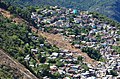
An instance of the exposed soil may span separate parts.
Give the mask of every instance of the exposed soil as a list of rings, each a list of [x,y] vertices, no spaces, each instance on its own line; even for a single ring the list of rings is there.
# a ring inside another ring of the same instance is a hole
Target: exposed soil
[[[21,64],[19,62],[8,55],[2,50],[0,48],[0,65],[5,65],[11,67],[11,69],[15,69],[15,72],[13,72],[17,74],[15,75],[22,75],[22,79],[37,79],[37,77],[36,77],[27,69]]]
[[[59,48],[64,49],[66,49],[72,52],[77,52],[79,56],[80,55],[84,57],[85,57],[85,62],[92,64],[93,66],[97,65],[98,62],[93,59],[92,59],[85,53],[81,52],[81,50],[76,48],[72,45],[66,40],[63,39],[65,38],[61,35],[57,34],[52,34],[40,31],[41,30],[38,30],[38,34],[40,36],[41,36],[45,37],[50,44],[55,45]],[[36,28],[32,27],[31,27],[34,32],[36,32],[37,30]]]
[[[37,32],[38,31],[38,35],[41,36],[45,37],[46,39],[50,44],[55,45],[59,48],[64,49],[66,49],[72,52],[77,52],[79,56],[80,55],[85,57],[85,62],[92,64],[94,67],[97,63],[98,65],[98,62],[92,59],[85,53],[81,52],[81,50],[76,48],[67,41],[63,39],[65,38],[61,35],[57,34],[52,34],[48,33],[38,30],[37,29],[32,26],[30,26],[32,29],[32,31]],[[2,13],[4,17],[11,18],[12,18],[12,20],[16,23],[25,23],[26,21],[21,18],[16,18],[18,17],[14,18],[13,19],[13,15],[9,13],[9,12],[2,9],[0,9],[0,13]]]

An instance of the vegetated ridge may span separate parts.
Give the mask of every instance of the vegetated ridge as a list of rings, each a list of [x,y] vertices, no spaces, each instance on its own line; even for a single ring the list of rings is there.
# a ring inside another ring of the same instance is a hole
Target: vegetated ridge
[[[54,6],[58,5],[56,6],[71,8],[83,10],[93,11],[101,13],[109,17],[110,18],[111,18],[120,22],[120,7],[119,9],[120,5],[120,1],[118,0],[66,0],[68,1],[64,0],[15,0],[17,1],[13,0],[5,0],[5,1],[10,3],[16,6],[20,6],[24,8],[24,6],[42,6],[40,5],[46,6],[44,5],[48,6],[49,5]]]

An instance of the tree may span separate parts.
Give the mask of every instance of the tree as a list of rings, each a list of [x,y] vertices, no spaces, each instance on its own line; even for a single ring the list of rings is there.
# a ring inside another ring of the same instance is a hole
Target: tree
[[[79,33],[79,29],[77,28],[75,28],[75,35],[76,37]]]
[[[29,12],[36,12],[36,11],[35,7],[31,6],[30,6],[27,8]]]
[[[95,50],[95,49],[88,47],[84,47],[86,48],[82,48],[82,52],[84,52],[88,54],[88,56],[98,61],[99,61],[102,56],[99,51],[100,50]]]
[[[86,71],[90,70],[89,69],[87,65],[86,64],[82,64],[83,65],[81,67]]]
[[[53,59],[49,59],[48,62],[49,63],[55,63],[57,62]]]
[[[50,68],[49,65],[44,64],[40,66],[41,74],[41,76],[49,76],[50,75],[49,70],[50,72]]]
[[[83,60],[83,57],[82,56],[78,56],[77,59],[81,61]]]
[[[17,7],[16,9],[16,13],[21,16],[21,8]]]
[[[117,76],[118,76],[117,72],[115,70],[111,70],[110,73],[110,75]]]
[[[16,9],[12,6],[9,6],[8,10],[13,13],[15,10]]]
[[[55,72],[53,75],[56,77],[54,78],[59,78],[61,76],[59,72]]]
[[[64,63],[59,61],[55,64],[59,67],[63,67],[64,65]]]
[[[42,63],[44,63],[46,61],[46,57],[42,57],[40,61]]]

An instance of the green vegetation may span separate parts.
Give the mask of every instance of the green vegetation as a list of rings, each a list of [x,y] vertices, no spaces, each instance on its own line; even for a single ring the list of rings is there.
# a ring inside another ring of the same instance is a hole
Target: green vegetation
[[[31,67],[28,65],[32,64],[30,65],[35,65],[37,64],[37,60],[34,58],[36,58],[33,53],[32,51],[31,53],[31,49],[34,49],[39,48],[38,52],[39,52],[37,55],[39,58],[38,60],[42,63],[44,63],[46,61],[46,57],[44,57],[44,54],[41,58],[41,54],[40,52],[58,52],[58,48],[57,48],[53,46],[52,46],[46,42],[45,43],[45,39],[41,37],[38,37],[35,33],[31,32],[31,30],[28,26],[24,25],[17,25],[11,22],[12,21],[8,19],[3,17],[4,16],[0,15],[0,31],[1,29],[0,34],[0,48],[4,49],[7,52],[16,59],[18,59],[20,63],[24,64],[29,70],[39,77],[37,74],[39,73],[37,72],[41,70],[39,69],[36,73],[36,69],[40,68],[38,67],[40,66],[36,67]],[[47,75],[49,73],[44,73],[49,71],[49,68],[46,68],[46,66],[42,66],[41,68],[42,70],[40,71],[43,71],[43,75]],[[24,59],[27,56],[25,55],[30,55],[30,60],[29,62]],[[44,47],[41,48],[39,44],[44,44]]]
[[[109,75],[118,76],[118,72],[117,74],[116,70],[109,70],[111,71],[106,73]]]
[[[41,6],[39,7],[44,6],[49,6],[47,5],[55,6],[57,5],[61,7],[73,8],[83,10],[88,10],[94,12],[94,11],[97,12],[101,13],[109,17],[109,18],[113,18],[115,20],[120,21],[119,12],[120,14],[119,4],[120,4],[119,0],[107,0],[103,1],[99,0],[73,0],[75,1],[71,0],[66,0],[68,1],[62,0],[6,0],[3,2],[6,2],[6,4],[10,3],[11,5],[15,5],[15,7],[18,6],[24,8],[22,7],[31,6]]]
[[[85,70],[83,71],[88,71],[89,69],[86,64],[82,64],[81,67]]]
[[[93,17],[97,18],[104,22],[108,24],[110,24],[119,28],[120,28],[120,23],[109,18],[108,17],[97,12],[91,12],[88,14],[93,14]]]
[[[59,67],[63,67],[64,65],[64,63],[59,61],[58,63],[57,61],[56,65]]]
[[[22,18],[23,18],[32,24],[34,25],[36,24],[32,21],[34,20],[29,19],[31,18],[30,15],[31,17],[31,12],[35,12],[36,11],[35,7],[31,6],[22,8],[20,6],[16,6],[11,4],[8,2],[2,2],[1,0],[0,4],[0,8],[6,9],[7,10],[16,15],[21,17]]]
[[[77,59],[81,61],[83,60],[83,57],[82,56],[78,56],[78,58]]]
[[[120,46],[112,46],[112,47],[116,52],[120,54]]]
[[[94,59],[98,61],[99,61],[102,56],[101,55],[99,51],[100,50],[96,50],[92,48],[86,47],[87,48],[82,48],[82,52],[84,52],[88,54],[88,56],[89,56]]]
[[[74,57],[70,56],[66,57],[68,56],[62,58],[62,54],[61,56],[54,56],[60,52],[58,48],[55,46],[50,45],[44,38],[40,36],[40,37],[35,33],[32,32],[30,27],[29,26],[25,24],[17,25],[14,23],[9,19],[5,18],[1,15],[0,16],[0,48],[4,49],[7,52],[21,63],[25,65],[26,67],[27,68],[39,78],[41,78],[45,76],[51,77],[53,79],[57,79],[60,77],[64,77],[67,75],[62,76],[59,72],[52,73],[48,72],[51,71],[52,69],[50,70],[50,66],[56,65],[55,66],[57,67],[53,69],[53,71],[57,68],[58,69],[61,67],[65,66],[65,64],[69,64],[80,65],[83,70],[79,72],[84,72],[89,70],[87,64],[83,63],[83,57],[79,56],[78,56],[76,60]],[[86,46],[85,42],[91,42],[89,41],[100,43],[104,43],[105,41],[101,39],[102,35],[101,35],[93,33],[91,34],[97,38],[95,39],[88,39],[90,38],[86,36],[89,35],[89,31],[93,28],[91,26],[87,25],[83,25],[79,26],[78,23],[75,23],[73,18],[75,18],[78,16],[76,15],[72,14],[67,16],[69,19],[69,21],[72,25],[72,27],[60,27],[58,26],[54,28],[57,29],[61,28],[61,29],[65,30],[59,33],[62,33],[64,35],[69,37],[72,38],[72,45],[76,45],[76,48],[79,48],[84,52],[88,54],[88,56],[98,61],[105,61],[105,59],[103,59],[101,54],[99,48],[104,48],[105,46],[102,47],[102,45],[97,49],[93,47],[97,47],[98,46],[94,44],[93,46],[89,47]],[[31,12],[36,11],[36,8],[31,6],[24,9],[24,8],[13,6],[9,3],[8,4],[3,2],[4,3],[0,3],[1,4],[0,7],[4,7],[3,8],[8,10],[12,13],[25,19],[33,24],[35,24],[36,25],[33,20],[30,19],[31,13]],[[89,14],[93,14],[93,17],[90,18],[96,18],[101,21],[107,24],[114,25],[112,26],[116,26],[119,28],[120,24],[107,18],[94,12]],[[44,30],[46,32],[50,32],[55,34],[59,32],[58,31],[54,31],[53,27],[45,27]],[[120,51],[119,46],[115,46],[111,47],[116,50],[115,51],[119,53]],[[117,76],[117,75],[116,71],[110,71],[110,74],[114,75],[112,76]],[[35,28],[42,28],[42,23],[39,27],[39,25]],[[43,13],[43,16],[48,17],[46,16],[48,15]],[[8,77],[11,77],[11,74],[8,73]],[[84,20],[80,23],[84,24],[85,23]],[[46,24],[50,24],[48,23],[43,23],[43,25]],[[45,7],[49,9],[51,7]],[[53,55],[52,54],[52,53],[56,53]],[[69,35],[73,35],[73,37],[71,36]],[[60,14],[55,14],[58,15]]]
[[[20,75],[15,74],[15,72],[16,70],[9,67],[10,66],[0,65],[0,79],[11,79],[18,78],[22,78],[22,75],[18,74]]]

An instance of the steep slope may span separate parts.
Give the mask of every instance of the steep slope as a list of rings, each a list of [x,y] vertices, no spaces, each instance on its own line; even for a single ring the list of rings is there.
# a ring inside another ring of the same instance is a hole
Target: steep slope
[[[119,0],[113,0],[115,1],[111,0],[101,1],[103,0],[99,1],[89,8],[89,11],[96,11],[106,15],[107,16],[114,19],[115,20],[119,21],[120,23],[120,16],[119,18],[120,12],[120,8],[119,10],[120,4]]]
[[[85,57],[85,62],[92,64],[92,66],[96,67],[95,66],[99,63],[93,59],[92,59],[85,53],[84,53],[80,50],[76,48],[68,42],[69,41],[64,40],[64,37],[58,34],[57,35],[51,34],[44,32],[38,31],[38,35],[45,37],[50,44],[55,45],[59,48],[68,50],[72,52],[77,52],[78,54],[79,55]],[[34,31],[37,31],[37,29],[32,27],[33,32]]]
[[[39,31],[35,28],[32,26],[31,27],[33,32],[34,32],[38,31],[38,35],[41,36],[43,36],[45,39],[46,37],[46,39],[50,44],[55,45],[60,48],[62,49],[66,49],[72,52],[76,52],[80,55],[84,57],[85,57],[85,61],[93,65],[94,66],[95,66],[99,63],[93,59],[90,58],[87,54],[82,52],[78,49],[77,49],[68,42],[69,41],[64,40],[64,37],[60,35],[56,35],[44,32],[43,32],[39,30]],[[4,17],[11,18],[13,15],[9,13],[10,12],[3,10],[5,9],[0,9],[0,10]],[[15,20],[16,23],[23,23],[26,21],[21,18],[15,17],[20,20]],[[10,17],[8,17],[9,14]],[[54,40],[53,38],[54,36]]]
[[[5,53],[4,51],[0,49],[0,65],[3,65],[8,66],[12,69],[14,69],[14,76],[16,73],[18,79],[18,75],[20,75],[22,79],[37,79],[37,77],[36,77],[27,69],[21,64],[17,61],[16,61]],[[1,77],[2,77],[2,76],[1,75]],[[19,78],[20,78],[20,77],[19,76]]]

